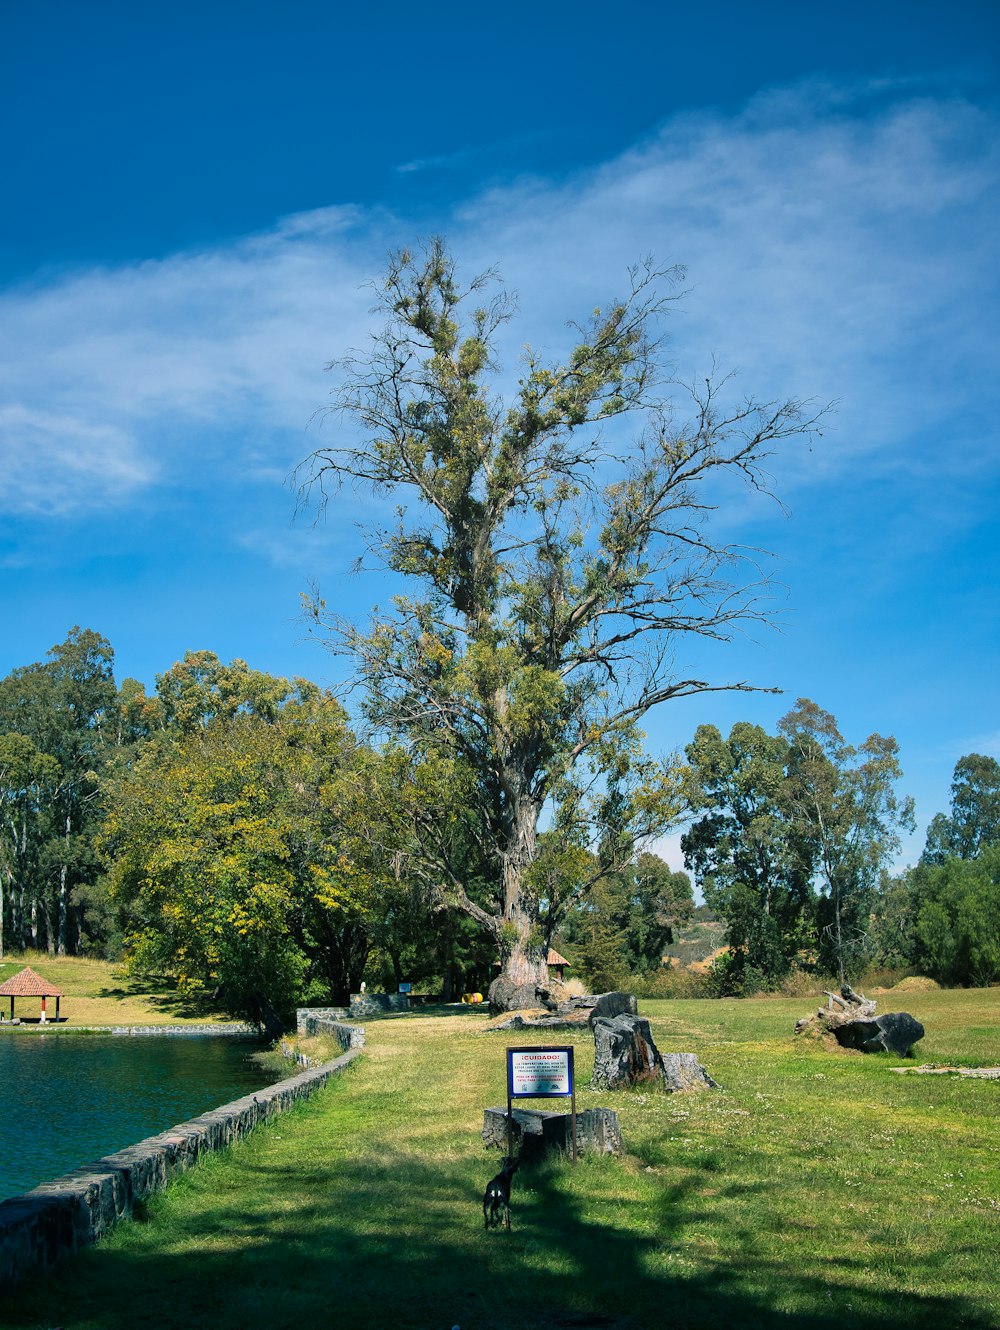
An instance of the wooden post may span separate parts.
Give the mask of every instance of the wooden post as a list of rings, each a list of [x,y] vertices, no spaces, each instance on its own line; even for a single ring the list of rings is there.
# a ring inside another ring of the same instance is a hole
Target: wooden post
[[[572,1156],[574,1164],[577,1162],[577,1128],[575,1098],[575,1085],[571,1083],[571,1121],[572,1143]]]

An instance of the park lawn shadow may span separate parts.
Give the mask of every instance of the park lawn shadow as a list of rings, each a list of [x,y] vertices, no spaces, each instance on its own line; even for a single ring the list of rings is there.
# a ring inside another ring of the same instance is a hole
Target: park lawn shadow
[[[286,1170],[247,1158],[237,1180],[214,1190],[209,1179],[201,1184],[209,1204],[179,1217],[166,1207],[152,1220],[63,1264],[14,1298],[0,1319],[9,1330],[58,1325],[67,1330],[124,1330],[136,1327],[237,1329],[331,1325],[346,1330],[570,1330],[696,1329],[757,1330],[777,1326],[790,1330],[995,1330],[996,1323],[966,1301],[865,1288],[861,1266],[850,1258],[832,1261],[826,1278],[790,1272],[777,1247],[748,1223],[728,1249],[744,1253],[710,1269],[684,1259],[706,1208],[695,1181],[669,1186],[643,1237],[615,1225],[613,1214],[597,1217],[589,1198],[568,1187],[565,1161],[524,1166],[514,1187],[511,1231],[483,1228],[480,1190],[471,1188],[468,1159],[432,1164],[410,1153],[362,1160],[343,1156],[296,1175],[294,1198],[282,1200]],[[755,1288],[781,1290],[781,1306]]]
[[[113,986],[103,985],[95,995],[101,999],[117,1001],[138,1001],[162,1016],[191,1020],[195,1019],[218,1020],[219,1014],[217,1009],[177,992],[174,979],[164,976],[145,976],[122,979]]]

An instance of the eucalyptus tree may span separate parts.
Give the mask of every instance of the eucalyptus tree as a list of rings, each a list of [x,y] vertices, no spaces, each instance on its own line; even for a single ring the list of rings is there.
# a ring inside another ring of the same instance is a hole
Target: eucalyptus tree
[[[30,940],[37,944],[38,911],[35,892],[37,884],[36,866],[39,840],[37,822],[59,780],[59,769],[55,759],[40,751],[32,740],[23,733],[0,733],[0,959],[10,941],[19,949],[24,949]],[[34,940],[28,931],[34,913]]]
[[[809,433],[813,423],[798,401],[731,400],[725,384],[710,378],[690,390],[686,410],[667,398],[662,348],[654,327],[674,297],[679,272],[658,273],[648,263],[631,271],[628,293],[574,328],[575,345],[555,364],[528,348],[517,385],[504,397],[493,386],[502,331],[515,312],[514,299],[487,274],[461,286],[444,243],[435,240],[422,254],[393,255],[378,293],[379,325],[367,349],[336,363],[342,378],[332,406],[361,427],[305,461],[303,493],[320,500],[344,480],[359,484],[396,505],[395,524],[369,528],[369,547],[401,583],[401,593],[364,628],[330,615],[319,598],[311,608],[333,647],[354,657],[371,724],[403,741],[415,757],[451,763],[473,791],[464,813],[486,878],[480,894],[424,838],[419,852],[438,891],[486,928],[499,950],[503,971],[490,990],[494,1006],[518,1005],[547,983],[546,954],[540,922],[546,904],[531,884],[541,828],[559,824],[560,808],[573,808],[562,824],[567,842],[605,848],[607,869],[627,861],[643,835],[661,831],[677,810],[676,772],[643,756],[638,723],[654,706],[713,688],[749,688],[746,682],[716,683],[675,667],[675,655],[687,636],[725,641],[736,626],[760,615],[759,572],[709,530],[715,479],[729,475],[766,489],[762,463],[780,440]],[[626,417],[636,428],[626,443],[621,426]]]
[[[799,699],[795,707],[779,721],[778,729],[789,744],[787,797],[790,814],[795,822],[804,857],[810,859],[822,896],[818,909],[820,961],[835,969],[843,983],[850,967],[864,956],[871,908],[880,877],[901,844],[900,831],[913,828],[913,799],[898,795],[896,786],[902,775],[897,741],[874,732],[858,748],[846,743],[833,716],[808,699]]]
[[[61,954],[75,947],[79,922],[75,896],[95,879],[98,870],[91,843],[100,821],[99,777],[115,741],[116,688],[113,676],[114,654],[110,642],[94,630],[74,627],[63,642],[50,649],[47,660],[17,669],[0,681],[0,734],[7,736],[9,754],[19,745],[20,758],[5,765],[6,784],[1,797],[9,830],[6,865],[15,934],[20,945],[44,946]]]
[[[910,927],[908,962],[919,967],[920,971],[945,983],[983,987],[1000,983],[1000,843],[987,843],[975,857],[963,858],[952,855],[939,864],[923,861],[908,872],[905,883]]]
[[[814,908],[811,859],[802,855],[802,842],[790,817],[787,780],[789,746],[785,737],[769,735],[760,726],[738,721],[725,739],[714,725],[700,725],[686,751],[685,791],[689,808],[696,817],[680,841],[687,866],[694,874],[707,904],[726,921],[727,954],[719,976],[726,991],[749,992],[776,984],[787,974],[797,954],[810,944]]]
[[[962,757],[955,765],[951,787],[951,815],[937,814],[929,826],[922,862],[941,865],[950,855],[965,859],[975,858],[985,846],[1000,842],[1000,763],[991,756],[973,753]]]

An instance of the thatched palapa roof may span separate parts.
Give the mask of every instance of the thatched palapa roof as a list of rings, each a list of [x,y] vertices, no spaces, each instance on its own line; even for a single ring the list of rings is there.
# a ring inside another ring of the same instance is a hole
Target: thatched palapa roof
[[[0,987],[0,996],[16,997],[51,996],[62,997],[62,992],[56,986],[44,979],[29,967],[25,968],[4,982]]]

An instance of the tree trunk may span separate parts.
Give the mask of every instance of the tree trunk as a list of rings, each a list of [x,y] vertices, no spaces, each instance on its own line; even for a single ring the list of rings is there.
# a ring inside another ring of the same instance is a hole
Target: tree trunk
[[[838,978],[842,989],[846,982],[846,973],[845,969],[841,909],[841,900],[839,886],[831,883],[831,890],[833,899],[838,972]]]
[[[489,987],[489,1009],[495,1013],[545,1005],[548,987],[547,950],[537,918],[526,910],[523,891],[524,876],[535,860],[539,809],[529,796],[521,796],[516,802],[508,833],[508,847],[502,858],[503,917],[500,935],[501,972]]]
[[[63,861],[60,866],[58,903],[56,948],[59,955],[65,955],[67,948],[68,916],[68,880],[72,822],[71,811],[66,811]]]
[[[68,869],[65,863],[60,867],[60,878],[58,904],[56,950],[59,955],[65,955],[67,947],[67,916],[68,912],[67,889],[67,877]]]
[[[492,1013],[538,1007],[547,1005],[549,982],[546,949],[534,922],[523,910],[519,910],[516,917],[505,922],[504,940],[515,930],[508,949],[501,953],[501,972],[489,987],[489,1006]]]
[[[26,924],[25,893],[23,876],[19,876],[15,900],[12,900],[12,923],[17,949],[24,951],[26,944]]]
[[[22,807],[20,834],[18,848],[18,871],[17,910],[18,918],[16,930],[17,946],[23,951],[26,945],[26,925],[27,913],[25,903],[25,895],[27,876],[27,811]]]
[[[259,992],[253,995],[253,1004],[258,1025],[268,1039],[275,1041],[279,1039],[284,1032],[283,1024],[267,994]]]

